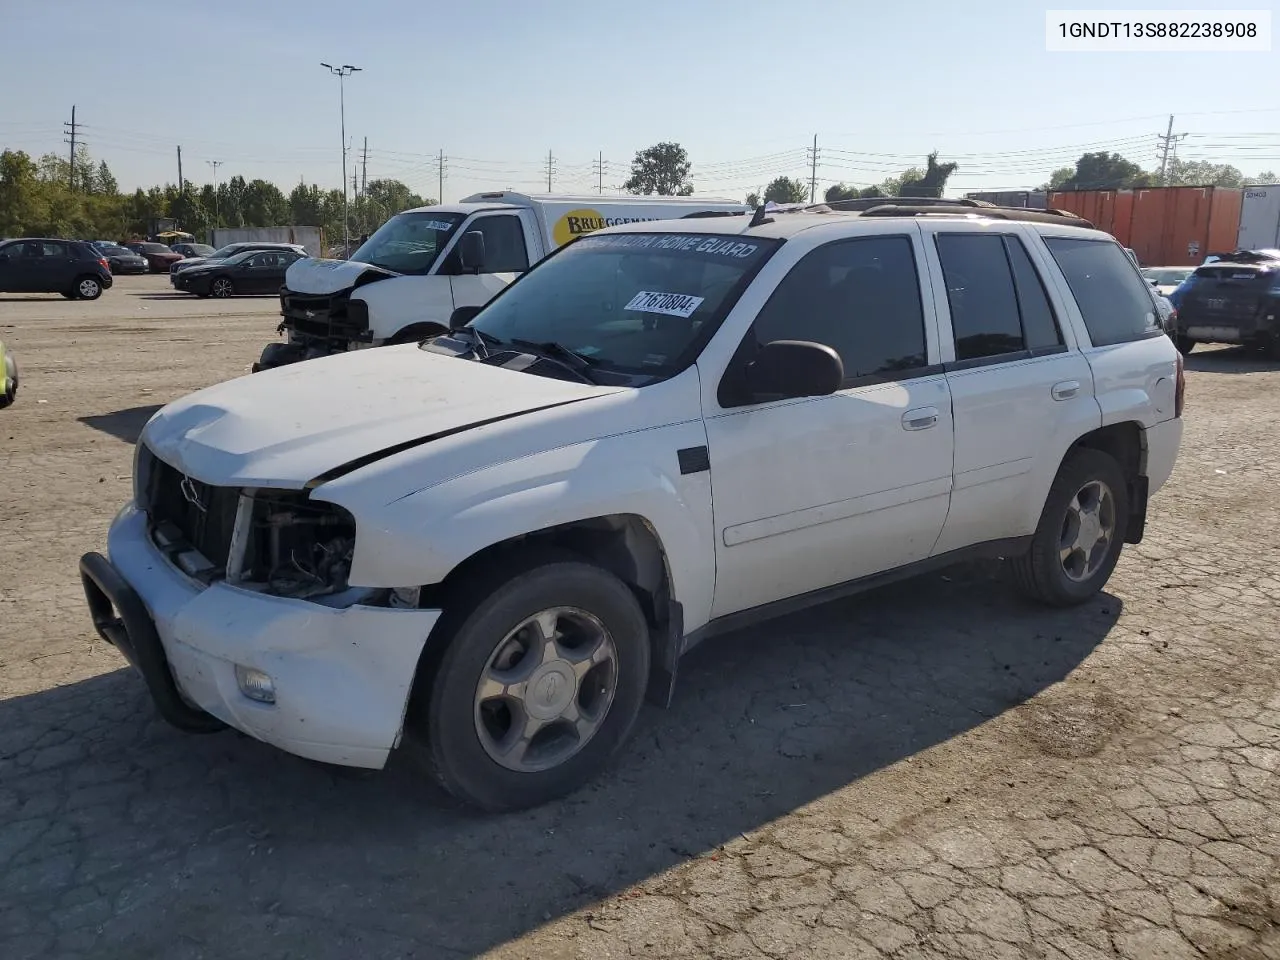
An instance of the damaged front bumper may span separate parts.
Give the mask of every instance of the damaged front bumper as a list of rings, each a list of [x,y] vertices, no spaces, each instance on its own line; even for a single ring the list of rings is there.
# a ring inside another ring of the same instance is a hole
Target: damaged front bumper
[[[273,596],[218,581],[207,587],[174,568],[151,541],[146,514],[130,505],[117,516],[108,534],[108,557],[87,553],[81,562],[82,581],[97,633],[117,647],[142,674],[162,716],[184,730],[213,730],[225,724],[296,755],[328,763],[367,768],[382,768],[401,735],[408,698],[421,652],[441,611],[356,605],[338,609],[311,601]],[[274,703],[252,699],[242,690],[237,668],[266,675],[274,688]]]

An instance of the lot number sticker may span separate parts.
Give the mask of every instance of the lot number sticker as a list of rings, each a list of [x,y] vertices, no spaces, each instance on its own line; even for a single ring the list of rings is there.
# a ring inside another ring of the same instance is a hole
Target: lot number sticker
[[[705,298],[681,294],[640,291],[624,306],[625,310],[660,314],[683,318],[687,318],[692,315]]]

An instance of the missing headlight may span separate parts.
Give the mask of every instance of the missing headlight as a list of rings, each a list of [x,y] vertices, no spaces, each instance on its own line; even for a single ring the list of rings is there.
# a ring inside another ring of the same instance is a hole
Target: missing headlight
[[[298,598],[309,598],[340,592],[347,588],[356,532],[354,519],[346,510],[333,504],[313,501],[301,493],[259,490],[253,499],[239,580],[246,585],[258,584],[274,595]]]

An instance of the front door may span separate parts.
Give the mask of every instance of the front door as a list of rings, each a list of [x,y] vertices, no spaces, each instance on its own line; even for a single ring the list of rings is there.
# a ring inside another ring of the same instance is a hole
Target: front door
[[[513,213],[496,213],[478,216],[464,227],[464,231],[480,231],[485,238],[485,263],[478,274],[462,273],[458,255],[458,240],[439,271],[450,277],[454,309],[464,306],[481,306],[512,282],[522,272],[530,268],[524,226],[519,216]]]
[[[921,296],[921,237],[915,226],[883,223],[875,234],[817,244],[797,261],[759,312],[721,380],[704,384],[704,407],[711,467],[717,567],[713,616],[719,616],[902,566],[928,557],[946,519],[952,476],[952,418],[946,379],[936,361],[936,328],[930,299]],[[835,348],[846,369],[843,387],[832,396],[758,403],[735,397],[734,378],[760,344],[781,339],[815,341]]]

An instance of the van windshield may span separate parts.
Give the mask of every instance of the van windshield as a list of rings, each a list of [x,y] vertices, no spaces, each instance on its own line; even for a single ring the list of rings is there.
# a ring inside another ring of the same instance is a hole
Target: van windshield
[[[705,344],[759,269],[780,245],[779,240],[735,235],[678,233],[626,233],[582,237],[552,256],[497,296],[470,322],[472,327],[504,342],[554,343],[578,353],[599,370],[648,379],[670,376],[687,364]]]
[[[409,212],[399,214],[388,220],[351,255],[349,259],[403,274],[426,274],[447,244],[454,230],[464,218],[460,213]]]

